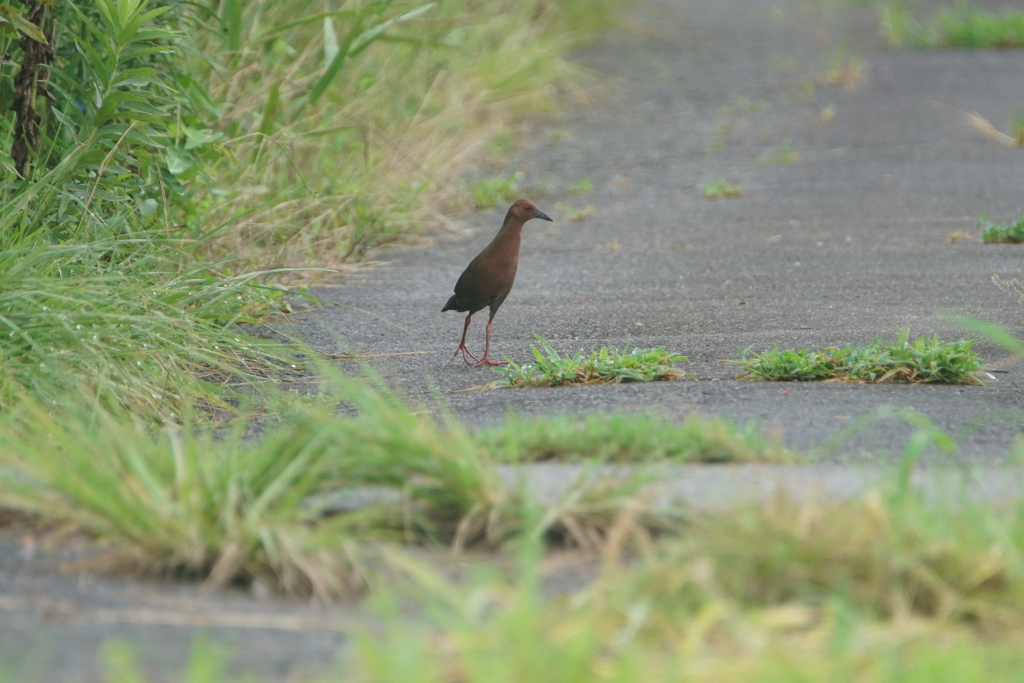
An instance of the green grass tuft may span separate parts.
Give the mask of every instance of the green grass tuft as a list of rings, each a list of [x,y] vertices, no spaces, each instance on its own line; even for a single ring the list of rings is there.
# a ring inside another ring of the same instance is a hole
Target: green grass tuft
[[[266,404],[274,418],[267,418],[260,439],[251,439],[254,414],[244,414],[220,426],[198,427],[195,415],[181,415],[185,428],[170,424],[158,430],[118,405],[100,406],[86,391],[63,395],[59,414],[46,403],[24,396],[0,421],[0,508],[33,515],[45,526],[77,526],[108,543],[116,562],[126,567],[175,572],[209,581],[212,585],[259,580],[279,590],[331,600],[362,588],[377,576],[385,554],[397,543],[451,544],[457,549],[476,542],[496,546],[517,537],[530,523],[532,504],[518,483],[504,480],[496,465],[554,458],[570,460],[592,445],[588,458],[619,462],[765,460],[783,456],[783,446],[761,436],[753,424],[739,429],[727,421],[694,419],[679,427],[651,420],[630,424],[620,416],[605,423],[592,417],[587,435],[566,423],[546,422],[524,427],[517,440],[509,428],[473,436],[457,425],[412,412],[380,380],[353,381],[327,368],[320,369],[328,379],[322,400],[287,397]],[[641,467],[628,479],[584,477],[543,526],[544,533],[576,538],[581,527],[604,528],[632,503],[647,474]],[[344,501],[372,496],[364,506],[345,507]],[[669,514],[650,514],[653,528]],[[353,415],[336,415],[338,403],[353,411]]]
[[[594,384],[639,381],[674,380],[688,375],[670,366],[675,363],[688,361],[687,357],[669,352],[663,346],[653,349],[627,348],[622,351],[604,348],[586,355],[582,350],[570,357],[561,357],[549,343],[538,335],[533,335],[540,342],[541,348],[531,347],[535,362],[519,365],[510,361],[507,367],[493,369],[505,377],[495,382],[495,386],[506,387],[535,387],[560,386],[570,384]]]
[[[1024,48],[1024,13],[1008,8],[1000,14],[985,11],[968,2],[958,2],[954,9],[944,11],[927,24],[922,24],[914,20],[908,11],[900,5],[884,3],[880,6],[882,29],[890,41],[897,45],[931,48],[961,47],[966,48]]]
[[[702,196],[707,199],[715,199],[739,197],[741,193],[738,188],[724,181],[715,181],[703,185],[702,190]]]
[[[977,226],[981,231],[981,237],[983,242],[988,243],[1020,243],[1024,242],[1024,213],[1018,220],[1004,226],[988,220],[984,213],[982,213]]]
[[[737,378],[772,381],[834,380],[854,382],[887,383],[925,383],[976,384],[982,381],[974,374],[982,369],[983,363],[978,354],[970,350],[976,340],[962,340],[958,342],[940,342],[937,337],[921,337],[912,343],[908,341],[908,329],[902,332],[895,343],[886,342],[879,338],[864,346],[839,348],[831,347],[822,351],[774,349],[758,354],[745,349],[742,358],[728,362],[741,367]]]
[[[9,408],[24,392],[56,404],[69,387],[90,392],[100,400],[119,403],[142,415],[174,420],[190,400],[217,401],[230,393],[224,382],[259,379],[297,362],[294,351],[256,338],[240,330],[236,323],[250,323],[285,306],[281,290],[258,286],[257,276],[223,277],[216,274],[211,263],[194,262],[150,234],[135,234],[135,239],[103,240],[79,244],[33,246],[0,252],[0,338],[0,407]]]
[[[725,418],[691,414],[680,424],[652,416],[615,413],[611,415],[592,414],[582,418],[573,416],[532,419],[509,416],[502,425],[482,430],[472,437],[496,460],[511,462],[608,462],[613,463],[690,462],[714,463],[727,462],[772,462],[791,459],[780,439],[765,436],[757,422],[738,425]]]

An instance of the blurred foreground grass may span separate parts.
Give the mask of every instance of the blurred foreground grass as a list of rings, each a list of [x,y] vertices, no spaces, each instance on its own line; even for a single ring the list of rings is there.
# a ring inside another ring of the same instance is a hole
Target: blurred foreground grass
[[[1020,505],[981,506],[957,499],[926,501],[895,486],[884,486],[856,501],[836,502],[809,496],[802,502],[783,499],[718,513],[693,515],[674,532],[652,536],[642,530],[643,521],[626,507],[615,517],[602,544],[589,555],[552,556],[543,549],[540,511],[535,511],[504,567],[480,561],[457,578],[420,557],[389,552],[392,582],[370,594],[373,622],[354,630],[355,644],[341,652],[338,673],[308,680],[349,680],[371,683],[528,681],[762,681],[947,682],[1018,681],[1024,662],[1020,632],[1024,615],[1024,522]],[[232,680],[229,651],[216,654],[207,635],[197,644],[183,680],[198,683],[212,670],[222,680]],[[103,648],[110,680],[147,680],[139,671],[148,654],[120,641]],[[556,577],[568,567],[574,578],[569,585]]]
[[[1000,12],[991,12],[973,3],[963,0],[953,3],[953,7],[943,10],[926,22],[919,21],[913,15],[914,5],[903,0],[882,0],[878,3],[882,32],[892,44],[924,48],[1024,48],[1024,13],[1008,5]]]

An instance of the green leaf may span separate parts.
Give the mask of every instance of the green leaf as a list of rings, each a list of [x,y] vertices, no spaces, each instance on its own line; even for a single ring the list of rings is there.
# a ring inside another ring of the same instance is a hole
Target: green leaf
[[[242,13],[240,0],[223,0],[221,4],[221,14],[220,19],[225,28],[225,45],[227,49],[232,52],[240,51],[241,45],[242,21]]]
[[[339,52],[339,47],[336,33],[334,27],[332,17],[324,17],[323,22],[324,50],[324,68],[327,69]]]
[[[191,168],[194,163],[192,157],[183,150],[175,147],[167,147],[164,151],[168,171],[175,175],[179,175]]]
[[[324,72],[316,82],[311,89],[309,99],[310,104],[316,103],[341,69],[347,56],[352,43],[361,32],[363,23],[363,11],[357,17],[335,55]]]
[[[224,141],[226,138],[222,132],[205,129],[197,130],[187,129],[186,137],[185,150],[191,150],[206,145]]]
[[[351,56],[354,56],[360,53],[376,40],[382,36],[385,31],[393,25],[419,17],[431,9],[437,3],[431,2],[414,9],[396,18],[383,22],[368,30],[360,36],[355,46],[352,51]]]
[[[279,100],[280,80],[276,80],[271,86],[268,92],[267,99],[263,109],[259,131],[263,135],[268,136],[272,134],[274,127]]]
[[[1009,331],[995,323],[970,316],[949,313],[943,315],[944,318],[973,331],[985,337],[1010,352],[1019,354],[1024,352],[1024,343]]]
[[[0,5],[0,23],[7,23],[19,34],[26,35],[37,42],[45,44],[48,42],[46,37],[37,25],[27,20],[20,11],[8,5]]]

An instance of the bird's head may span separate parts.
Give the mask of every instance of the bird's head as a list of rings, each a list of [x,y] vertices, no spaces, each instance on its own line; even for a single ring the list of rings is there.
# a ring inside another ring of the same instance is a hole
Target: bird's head
[[[539,218],[543,220],[552,221],[553,219],[539,209],[537,205],[532,201],[527,199],[520,199],[513,204],[510,209],[510,213],[524,222],[534,218]]]

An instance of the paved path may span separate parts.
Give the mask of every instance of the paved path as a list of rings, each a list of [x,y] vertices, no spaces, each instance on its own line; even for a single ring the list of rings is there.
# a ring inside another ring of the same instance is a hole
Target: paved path
[[[673,418],[695,411],[762,420],[783,430],[791,445],[818,445],[854,417],[881,405],[912,406],[952,430],[994,411],[1021,411],[1020,368],[1006,367],[992,387],[856,386],[836,384],[758,384],[737,382],[719,361],[733,356],[733,348],[799,347],[866,342],[909,325],[915,334],[962,335],[933,314],[941,308],[987,317],[1024,335],[1020,306],[990,285],[990,274],[1019,274],[1024,247],[946,242],[944,234],[973,228],[978,212],[1006,221],[1022,210],[1024,150],[1002,147],[967,127],[955,110],[976,111],[999,125],[1024,101],[1024,52],[890,51],[881,44],[872,8],[852,6],[813,10],[801,0],[651,0],[628,5],[633,27],[614,31],[579,56],[582,65],[607,75],[610,98],[533,132],[534,144],[509,165],[525,172],[529,192],[558,222],[527,226],[518,283],[496,319],[496,351],[519,360],[527,360],[533,332],[543,335],[562,351],[629,344],[669,347],[690,356],[699,382],[525,390],[459,391],[489,381],[488,370],[442,366],[456,346],[462,316],[439,313],[461,269],[495,232],[503,212],[491,211],[459,218],[471,235],[440,235],[432,246],[389,250],[372,256],[384,264],[358,270],[320,295],[387,319],[410,333],[348,308],[331,308],[302,322],[309,340],[327,349],[339,338],[363,353],[430,352],[382,359],[377,367],[415,397],[435,390],[447,407],[471,426],[500,420],[507,410],[536,415],[616,410],[657,412]],[[275,681],[330,667],[348,629],[332,630],[341,616],[280,599],[260,601],[236,591],[202,595],[197,586],[58,574],[59,548],[25,565],[18,535],[0,534],[0,680],[102,680],[95,656],[100,643],[113,636],[134,643],[155,680],[175,680],[193,636],[227,642],[236,665]],[[857,89],[806,85],[841,39],[866,62],[864,79]],[[963,458],[999,459],[1019,427],[991,422],[964,443]],[[896,452],[906,432],[888,422],[846,448],[848,454]],[[700,184],[720,178],[738,185],[742,198],[712,202],[700,197]],[[580,224],[566,220],[558,204],[595,204],[596,212]],[[787,145],[801,157],[788,165],[762,163]],[[750,468],[736,471],[756,494],[766,481]],[[838,478],[838,491],[862,485],[865,469]],[[584,198],[567,194],[564,189],[587,178],[596,189]],[[568,481],[570,474],[554,471],[539,486]],[[836,117],[825,126],[816,119],[832,103]],[[978,346],[994,362],[1001,354],[989,344]],[[482,323],[477,323],[472,347],[483,344]],[[807,483],[807,472],[784,480]]]
[[[329,349],[336,337],[364,353],[430,352],[383,359],[377,365],[396,384],[419,396],[438,391],[445,405],[470,426],[498,421],[508,411],[536,415],[616,410],[654,412],[677,418],[694,411],[762,421],[782,431],[796,448],[822,444],[848,420],[881,405],[911,406],[952,431],[978,419],[986,425],[963,443],[963,458],[1001,458],[1019,427],[990,416],[1022,408],[1020,368],[999,366],[998,383],[988,387],[846,385],[834,383],[755,383],[734,381],[732,367],[719,364],[740,349],[797,348],[864,343],[902,328],[955,341],[967,333],[935,316],[942,309],[982,316],[1023,334],[1021,307],[991,284],[991,274],[1019,275],[1024,247],[947,241],[946,234],[974,230],[979,211],[1005,223],[1022,210],[1024,150],[1002,146],[968,126],[961,112],[977,112],[1001,127],[1024,99],[1024,51],[895,51],[884,46],[872,7],[811,10],[808,3],[766,0],[651,2],[630,6],[633,30],[617,30],[580,55],[581,64],[609,75],[616,101],[596,105],[531,133],[532,144],[508,168],[524,170],[527,193],[557,222],[527,224],[517,284],[495,320],[496,353],[526,362],[534,332],[563,352],[629,344],[668,347],[689,356],[700,382],[462,392],[494,379],[489,370],[443,365],[457,344],[463,316],[439,312],[462,268],[496,231],[505,208],[462,217],[471,236],[440,235],[433,246],[384,250],[375,266],[357,270],[319,295],[355,308],[330,308],[314,323],[306,319],[307,338]],[[899,451],[907,430],[890,421],[868,431],[841,452],[878,456]],[[839,44],[864,60],[864,79],[854,88],[825,85],[820,75]],[[739,186],[742,198],[713,201],[701,197],[702,183],[722,179]],[[558,207],[563,204],[597,209],[585,222],[570,222]],[[482,347],[484,313],[471,329],[471,348]],[[595,189],[582,198],[564,191],[584,179]],[[976,347],[994,363],[1005,354],[989,343]],[[789,164],[770,163],[787,149],[800,156]],[[831,104],[836,115],[827,125],[820,116]]]

